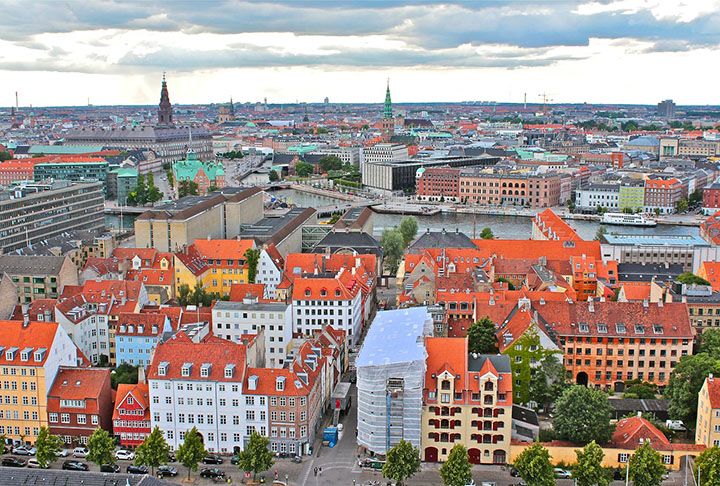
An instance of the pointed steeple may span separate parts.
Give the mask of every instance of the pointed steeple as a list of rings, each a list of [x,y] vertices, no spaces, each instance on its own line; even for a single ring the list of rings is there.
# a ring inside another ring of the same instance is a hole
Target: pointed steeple
[[[158,127],[174,127],[172,107],[170,102],[165,73],[163,72],[160,101],[158,111]]]
[[[231,96],[230,98],[230,103],[229,112],[231,116],[233,116],[235,115],[234,108],[234,104]]]
[[[389,119],[393,118],[391,97],[389,85],[389,77],[387,81],[386,98],[385,96],[384,110],[383,119]]]

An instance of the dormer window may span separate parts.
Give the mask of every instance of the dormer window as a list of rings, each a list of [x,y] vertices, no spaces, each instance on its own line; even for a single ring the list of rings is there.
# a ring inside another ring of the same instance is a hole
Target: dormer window
[[[227,364],[224,370],[224,377],[227,378],[231,378],[234,376],[234,372],[235,366],[234,364]]]
[[[642,324],[635,324],[635,333],[638,334],[645,334],[645,330]]]
[[[586,323],[579,323],[578,326],[579,332],[584,333],[588,333],[589,331],[589,325]]]
[[[336,297],[340,297],[341,296],[341,292],[339,288],[337,290],[336,288],[335,295]]]
[[[144,327],[143,325],[139,325],[138,328],[138,332],[139,334],[143,334],[144,332]]]
[[[285,377],[283,376],[276,378],[276,391],[284,391],[284,389]]]
[[[132,405],[134,402],[134,400],[132,396],[128,396],[126,401],[128,405]]]
[[[169,363],[167,362],[161,362],[158,367],[158,375],[161,376],[166,376]]]
[[[327,296],[327,289],[323,288],[322,290],[321,288],[320,295],[324,297],[325,296]]]
[[[620,323],[616,323],[616,332],[619,334],[625,334],[626,332],[626,328],[624,324]]]
[[[604,323],[599,323],[597,324],[598,332],[601,333],[607,333],[607,325]]]
[[[41,362],[44,358],[46,352],[46,348],[39,348],[34,354],[34,361],[37,362]]]
[[[184,377],[189,377],[191,373],[192,363],[184,363],[181,369],[181,375]]]
[[[311,295],[311,291],[310,288],[306,288],[305,291],[305,296],[308,297]]]
[[[203,363],[200,372],[201,377],[209,377],[210,372],[211,368],[211,364],[209,363]]]
[[[662,334],[664,333],[663,326],[660,324],[653,324],[653,330],[654,334]]]

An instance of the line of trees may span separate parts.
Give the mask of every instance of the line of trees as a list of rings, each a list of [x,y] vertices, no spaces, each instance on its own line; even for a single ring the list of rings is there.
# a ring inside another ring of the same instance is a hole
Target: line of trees
[[[381,242],[383,249],[383,256],[386,268],[390,273],[395,273],[408,245],[415,239],[418,229],[418,223],[416,218],[412,216],[408,216],[403,218],[399,227],[384,230],[382,235]]]
[[[144,174],[139,174],[137,184],[127,196],[127,205],[142,205],[148,203],[154,203],[163,199],[163,194],[155,184],[153,174],[149,173],[147,176],[147,182]]]

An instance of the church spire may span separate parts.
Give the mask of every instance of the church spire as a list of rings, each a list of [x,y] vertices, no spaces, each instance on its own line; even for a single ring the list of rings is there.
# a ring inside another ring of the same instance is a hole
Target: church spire
[[[393,118],[391,97],[389,85],[389,77],[387,83],[386,95],[385,99],[384,110],[383,119],[389,119]]]
[[[172,106],[170,102],[165,73],[163,72],[160,101],[158,109],[158,126],[163,127],[174,127]]]

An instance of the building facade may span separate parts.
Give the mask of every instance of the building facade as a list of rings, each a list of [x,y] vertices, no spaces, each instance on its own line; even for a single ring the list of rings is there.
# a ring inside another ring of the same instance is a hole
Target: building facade
[[[668,179],[654,179],[648,178],[645,182],[645,197],[644,210],[648,213],[671,214],[676,212],[676,204],[682,197],[682,185],[680,181],[674,178]]]
[[[68,257],[58,256],[36,256],[14,255],[2,255],[0,259],[0,271],[9,276],[17,288],[18,297],[21,304],[27,304],[39,299],[57,299],[66,285],[78,285],[78,274],[75,266]]]
[[[424,169],[417,181],[417,195],[419,199],[445,201],[456,201],[459,195],[459,178],[461,169],[436,167],[438,168],[432,168]]]
[[[575,204],[577,209],[594,209],[599,207],[607,210],[616,212],[619,208],[619,200],[620,186],[616,184],[590,184],[585,188],[576,190],[576,195]]]
[[[136,384],[118,384],[116,399],[113,415],[113,431],[115,436],[120,438],[120,444],[124,447],[134,447],[142,443],[151,432],[151,418],[148,384],[144,383]]]

